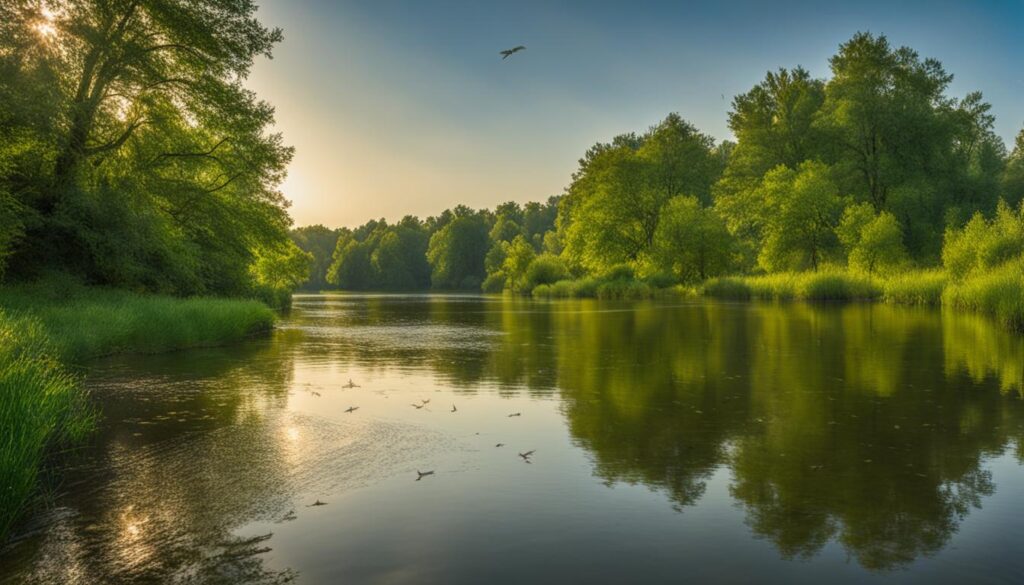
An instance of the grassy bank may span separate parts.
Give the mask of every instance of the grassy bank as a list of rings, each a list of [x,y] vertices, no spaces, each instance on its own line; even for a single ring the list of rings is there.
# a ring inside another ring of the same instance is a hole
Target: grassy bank
[[[639,299],[663,296],[679,296],[691,293],[712,298],[735,300],[875,301],[915,305],[941,305],[988,315],[1013,330],[1024,332],[1024,258],[985,272],[974,274],[955,282],[941,269],[907,271],[885,277],[864,275],[849,270],[833,269],[811,272],[711,278],[694,290],[669,283],[638,279],[624,272],[616,275],[569,280],[537,286],[531,293],[536,298],[556,299],[561,298]]]
[[[700,294],[714,298],[739,300],[752,299],[777,300],[866,300],[918,305],[941,305],[988,315],[1013,330],[1024,332],[1024,260],[1009,263],[990,271],[969,276],[955,283],[941,270],[908,271],[889,277],[869,277],[846,271],[823,271],[815,273],[786,273],[763,276],[714,278],[707,281],[699,290]]]
[[[704,283],[699,292],[705,296],[716,298],[741,300],[750,299],[777,300],[877,300],[883,295],[882,287],[873,279],[843,271],[831,270],[827,271],[800,273],[782,273],[762,276],[713,278]]]
[[[1024,332],[1024,258],[1007,264],[989,272],[969,277],[960,282],[947,285],[942,294],[942,304],[963,310],[967,310],[987,315],[994,318],[1005,326],[1015,331]]]
[[[56,356],[56,351],[40,321],[30,317],[16,317],[0,309],[0,430],[0,468],[4,482],[0,486],[0,541],[22,510],[33,490],[46,449],[51,446],[83,438],[91,427],[92,417],[76,378],[67,372]]]
[[[136,294],[125,291],[87,287],[64,283],[60,287],[48,282],[0,289],[0,306],[11,313],[31,315],[40,322],[60,358],[73,361],[117,353],[151,353],[193,347],[225,344],[271,328],[274,321],[274,313],[262,303],[252,300],[204,298],[185,299],[162,296]]]
[[[0,542],[29,499],[48,449],[83,438],[93,423],[84,392],[65,364],[116,353],[151,353],[191,347],[226,344],[272,328],[275,314],[262,303],[250,300],[199,298],[188,299],[141,295],[119,290],[91,288],[61,279],[0,289],[0,430],[0,468],[3,480],[0,489]]]

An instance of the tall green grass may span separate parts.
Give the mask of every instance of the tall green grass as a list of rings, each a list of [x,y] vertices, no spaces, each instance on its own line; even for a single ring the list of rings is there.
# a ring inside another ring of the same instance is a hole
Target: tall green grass
[[[835,270],[822,270],[824,271],[801,273],[781,273],[761,276],[739,277],[725,277],[710,279],[700,288],[700,293],[708,297],[739,300],[751,299],[778,300],[874,300],[881,297],[882,289],[872,278],[851,272]]]
[[[86,397],[75,378],[57,360],[56,351],[40,321],[30,317],[14,316],[0,309],[0,473],[0,541],[24,508],[34,488],[42,461],[49,446],[83,438],[91,428],[93,419],[86,402]]]
[[[966,277],[962,281],[948,283],[942,295],[943,305],[984,314],[994,318],[1004,325],[1015,331],[1024,332],[1024,258],[1004,264],[1000,267],[987,272]]]
[[[882,291],[882,299],[886,302],[903,304],[924,305],[937,305],[941,303],[942,295],[948,280],[947,274],[942,270],[934,269],[928,270],[908,271],[893,275],[881,281]]]
[[[184,348],[228,343],[272,328],[275,314],[265,305],[255,300],[204,298],[183,299],[163,296],[141,295],[125,291],[87,287],[71,284],[58,287],[48,281],[38,284],[0,289],[0,307],[29,314],[38,319],[48,333],[59,357],[69,360],[77,360],[117,353],[152,353]]]

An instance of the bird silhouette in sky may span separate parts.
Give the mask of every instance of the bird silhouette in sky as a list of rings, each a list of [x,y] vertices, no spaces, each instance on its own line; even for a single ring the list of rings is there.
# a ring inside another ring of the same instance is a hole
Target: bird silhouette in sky
[[[520,45],[509,49],[503,50],[498,54],[501,54],[503,60],[508,58],[510,56],[515,53],[526,49],[525,46]]]

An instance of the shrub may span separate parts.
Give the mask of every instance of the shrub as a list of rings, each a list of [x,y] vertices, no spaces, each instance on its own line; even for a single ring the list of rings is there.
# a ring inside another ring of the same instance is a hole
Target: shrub
[[[552,289],[550,285],[546,284],[540,284],[533,288],[531,293],[534,298],[540,298],[547,299],[552,298]]]
[[[601,280],[609,281],[614,280],[633,280],[635,277],[635,272],[633,267],[627,264],[619,264],[612,267],[600,276]]]
[[[655,272],[645,277],[643,281],[653,288],[658,289],[662,289],[672,287],[678,284],[679,280],[676,276],[669,272]]]
[[[525,273],[525,290],[531,290],[540,284],[549,285],[566,278],[569,273],[564,261],[560,258],[551,254],[543,254],[533,259],[527,267]]]
[[[574,282],[569,280],[561,280],[549,286],[550,288],[550,295],[554,298],[569,298],[575,296]]]
[[[504,274],[500,272],[489,274],[483,282],[481,286],[483,292],[488,293],[499,293],[503,291],[505,287],[506,281]]]

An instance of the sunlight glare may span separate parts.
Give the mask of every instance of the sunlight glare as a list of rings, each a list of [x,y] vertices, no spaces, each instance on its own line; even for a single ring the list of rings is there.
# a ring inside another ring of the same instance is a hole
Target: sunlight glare
[[[56,38],[57,34],[57,29],[55,23],[55,13],[47,7],[42,7],[40,13],[42,20],[36,22],[34,26],[35,31],[43,40],[48,42]]]

